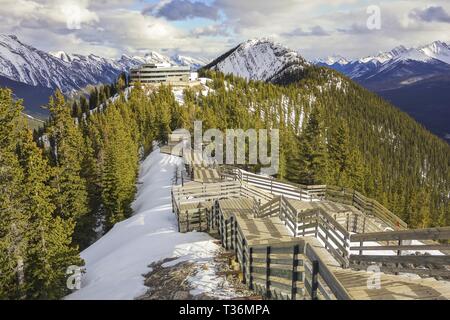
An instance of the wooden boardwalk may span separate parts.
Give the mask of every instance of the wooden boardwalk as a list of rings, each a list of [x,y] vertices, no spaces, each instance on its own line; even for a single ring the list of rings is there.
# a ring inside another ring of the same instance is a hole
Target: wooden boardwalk
[[[255,218],[253,215],[253,211],[255,203],[254,199],[244,198],[237,198],[233,199],[218,200],[218,205],[222,214],[224,219],[227,220],[233,217],[236,221],[244,235],[248,245],[268,244],[275,239],[279,242],[287,241],[291,241],[295,239],[289,232],[284,223],[276,216],[261,218]]]
[[[289,189],[286,197],[281,192],[273,192],[272,184],[261,189],[242,180],[238,182],[220,180],[221,174],[213,169],[198,167],[194,179],[183,187],[174,187],[172,191],[173,210],[177,214],[180,232],[199,231],[218,232],[223,246],[234,253],[241,268],[244,282],[258,293],[270,299],[356,299],[361,300],[450,299],[450,282],[429,278],[421,278],[417,274],[449,275],[450,257],[444,253],[448,247],[431,241],[450,238],[450,228],[411,230],[385,231],[396,224],[396,219],[381,209],[376,215],[361,205],[354,206],[347,198],[341,202],[322,199],[315,193],[314,197],[306,197],[310,201],[304,201],[305,195],[300,193],[299,198]],[[371,287],[374,273],[365,269],[373,264],[380,263],[381,271],[393,271],[389,274],[380,272],[380,288]],[[440,253],[434,256],[401,255],[403,251],[413,250],[430,249]],[[387,256],[367,255],[365,251],[380,249],[398,251],[398,256]],[[422,240],[424,246],[409,244],[412,239]],[[427,269],[429,264],[441,266],[439,270]],[[409,276],[393,274],[402,270],[408,271]],[[379,241],[379,247],[373,245],[373,241]],[[360,247],[350,247],[358,242]],[[339,194],[331,199],[338,199]]]
[[[446,300],[450,299],[450,283],[429,278],[425,279],[412,279],[402,275],[393,275],[380,273],[380,285],[379,289],[375,288],[369,289],[367,284],[373,282],[373,273],[364,271],[344,270],[335,269],[333,272],[337,278],[347,290],[352,298],[358,300]]]
[[[218,172],[217,169],[203,167],[199,166],[195,166],[194,168],[193,166],[193,181],[203,183],[213,183],[222,181]]]

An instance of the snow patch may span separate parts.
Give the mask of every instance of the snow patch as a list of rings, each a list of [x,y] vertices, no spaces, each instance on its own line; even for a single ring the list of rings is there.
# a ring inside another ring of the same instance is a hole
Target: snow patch
[[[82,279],[82,288],[66,297],[66,299],[133,299],[145,293],[148,289],[144,284],[144,275],[151,271],[148,266],[153,262],[161,261],[167,258],[178,257],[173,263],[188,261],[201,264],[210,263],[219,247],[210,236],[205,233],[194,232],[181,234],[177,230],[177,221],[175,216],[172,212],[170,193],[174,171],[181,165],[181,158],[163,154],[155,149],[142,164],[139,178],[140,184],[135,201],[132,206],[135,214],[128,219],[116,224],[109,232],[80,254],[85,261],[86,272]],[[211,270],[202,274],[200,269],[197,275],[190,280],[196,292],[208,292],[218,290]]]

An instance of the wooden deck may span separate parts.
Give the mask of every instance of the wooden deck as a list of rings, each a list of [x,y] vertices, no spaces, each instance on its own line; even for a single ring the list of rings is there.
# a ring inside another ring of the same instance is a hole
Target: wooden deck
[[[353,299],[360,300],[446,300],[450,299],[450,283],[429,278],[425,279],[411,279],[404,275],[393,275],[380,273],[380,285],[379,289],[375,288],[369,290],[367,283],[372,283],[373,273],[364,271],[344,270],[335,269],[333,272],[337,278],[347,290]]]
[[[222,181],[218,172],[217,169],[202,167],[198,166],[194,166],[193,169],[193,181],[203,183],[213,183]]]
[[[354,206],[327,200],[315,201],[302,201],[288,198],[287,201],[299,212],[309,212],[317,209],[321,209],[328,213],[331,217],[348,230],[358,233],[383,231],[390,227],[378,218],[373,216],[367,216],[360,210]]]
[[[273,184],[262,189],[241,181],[222,181],[217,170],[193,166],[194,181],[186,184],[184,188],[176,187],[172,188],[172,200],[181,232],[197,231],[218,232],[224,247],[228,250],[233,251],[240,266],[244,282],[258,293],[272,299],[337,299],[382,300],[429,299],[450,300],[450,282],[411,275],[380,273],[380,289],[370,287],[374,273],[365,271],[367,267],[378,261],[383,263],[382,270],[391,273],[397,262],[412,261],[413,266],[405,266],[419,275],[423,264],[438,262],[443,269],[427,273],[447,274],[448,255],[427,256],[401,255],[402,251],[421,246],[401,242],[414,239],[420,240],[430,248],[449,248],[444,245],[428,244],[428,240],[449,239],[450,228],[439,228],[427,230],[399,230],[385,233],[385,227],[391,227],[396,220],[389,216],[385,222],[380,214],[366,213],[363,207],[346,200],[341,203],[309,196],[309,201],[302,201],[303,195],[296,199],[292,197],[293,193],[289,191],[289,197],[273,194]],[[364,251],[373,250],[373,241],[388,241],[387,247],[400,253],[396,256],[364,255]],[[359,251],[359,255],[350,254]],[[360,245],[354,248],[355,243]]]
[[[233,199],[219,200],[219,207],[225,219],[228,219],[233,216],[243,233],[248,245],[269,244],[274,241],[280,242],[291,241],[295,239],[289,232],[282,221],[276,216],[261,218],[255,218],[253,215],[253,210],[255,203],[254,199],[244,198],[237,198]]]

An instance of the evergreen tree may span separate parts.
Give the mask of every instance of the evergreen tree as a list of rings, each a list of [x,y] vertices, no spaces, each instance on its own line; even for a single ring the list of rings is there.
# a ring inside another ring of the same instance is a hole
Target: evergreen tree
[[[23,172],[21,168],[15,152],[20,124],[20,114],[22,107],[20,102],[14,102],[11,91],[9,90],[0,88],[0,299],[16,299],[24,297],[26,288],[24,266],[26,255],[26,251],[27,242],[26,235],[27,223],[26,216],[23,204],[23,192],[22,188]]]
[[[42,152],[33,141],[31,132],[27,130],[24,134],[18,149],[19,159],[24,172],[24,178],[22,187],[24,199],[24,205],[28,223],[27,236],[27,250],[25,268],[25,275],[27,291],[27,298],[38,299],[58,299],[68,293],[66,285],[66,271],[68,266],[82,264],[76,247],[71,246],[74,223],[70,221],[65,221],[58,217],[53,216],[55,206],[52,202],[52,197],[56,190],[49,185],[52,170],[46,161],[42,156]]]
[[[70,219],[75,222],[88,212],[86,182],[82,175],[82,164],[84,156],[84,141],[81,133],[71,117],[63,96],[61,92],[57,91],[54,98],[52,97],[50,101],[49,108],[51,112],[51,121],[49,126],[47,132],[51,140],[52,150],[52,159],[55,166],[55,175],[53,179],[53,185],[57,191],[55,196],[56,214],[66,220]]]
[[[105,142],[105,162],[102,177],[102,200],[106,213],[106,225],[107,229],[111,228],[114,224],[130,216],[131,214],[131,204],[133,200],[136,189],[135,183],[136,183],[138,159],[138,148],[129,131],[127,130],[118,110],[114,107],[110,107],[107,111],[108,127]]]
[[[300,144],[298,164],[299,176],[299,183],[310,185],[325,183],[326,174],[326,153],[321,122],[319,108],[315,107],[309,116],[308,121],[300,139]]]

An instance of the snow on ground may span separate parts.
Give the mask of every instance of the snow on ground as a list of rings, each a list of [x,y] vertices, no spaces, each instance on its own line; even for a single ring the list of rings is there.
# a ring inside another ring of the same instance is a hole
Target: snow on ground
[[[176,101],[182,106],[184,105],[184,89],[178,89],[180,88],[175,89],[175,87],[172,91]]]
[[[208,234],[194,232],[181,234],[177,230],[176,216],[172,213],[170,193],[174,172],[181,163],[181,158],[163,154],[156,150],[142,163],[139,181],[141,182],[133,208],[135,213],[132,217],[117,224],[105,235],[95,243],[81,253],[82,258],[86,261],[86,272],[83,276],[81,289],[66,297],[66,299],[133,299],[145,293],[148,289],[144,284],[144,279],[143,275],[151,271],[148,264],[172,257],[180,257],[176,260],[169,263],[173,264],[184,261],[190,261],[199,264],[198,272],[187,280],[193,285],[193,294],[205,293],[214,294],[218,297],[233,296],[232,290],[215,281],[213,257],[220,248]],[[206,264],[209,268],[200,268]]]

